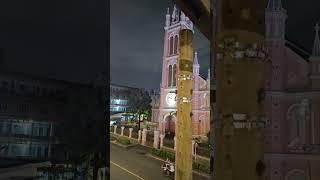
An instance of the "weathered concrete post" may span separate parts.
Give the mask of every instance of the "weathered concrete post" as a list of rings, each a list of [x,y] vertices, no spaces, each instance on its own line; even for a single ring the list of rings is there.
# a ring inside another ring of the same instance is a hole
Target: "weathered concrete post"
[[[146,145],[146,139],[147,133],[147,129],[143,129],[142,134],[142,145]]]
[[[176,143],[177,139],[176,141],[176,135],[174,138],[174,150],[176,150]]]
[[[175,180],[192,180],[192,153],[190,147],[192,146],[191,142],[192,138],[192,112],[192,107],[191,100],[192,96],[193,74],[193,53],[192,44],[193,32],[189,29],[182,29],[179,33],[180,40],[179,47],[179,53],[177,73],[177,109],[176,134],[177,139],[176,139],[175,162]]]
[[[192,155],[196,154],[194,153],[195,149],[195,142],[196,141],[192,140]]]
[[[124,128],[126,127],[122,126],[121,129],[121,136],[123,136]]]
[[[129,138],[132,138],[132,134],[133,128],[129,128]]]
[[[163,146],[163,143],[165,135],[163,134],[161,134],[160,137],[160,150]]]
[[[118,133],[117,132],[117,125],[115,125],[114,128],[114,134]]]
[[[153,147],[156,149],[160,148],[159,147],[159,131],[154,131],[154,142]]]
[[[138,133],[138,143],[140,143],[141,137],[141,130],[139,130]]]

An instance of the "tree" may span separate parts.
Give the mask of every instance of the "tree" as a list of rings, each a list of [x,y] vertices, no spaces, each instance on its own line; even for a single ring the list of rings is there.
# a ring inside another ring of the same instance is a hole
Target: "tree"
[[[128,93],[128,105],[129,105],[131,109],[130,110],[131,112],[137,114],[138,126],[139,131],[140,129],[140,123],[142,114],[144,114],[147,112],[148,112],[150,116],[151,106],[151,98],[148,92],[142,89],[135,89],[131,91],[133,92]]]
[[[68,110],[69,120],[62,122],[64,132],[63,136],[69,156],[67,160],[71,163],[84,166],[88,175],[92,174],[92,179],[96,180],[98,171],[99,168],[106,167],[109,161],[107,153],[108,149],[106,142],[109,140],[106,132],[108,127],[105,114],[107,102],[105,92],[105,84],[99,86],[91,87],[85,96],[81,95],[69,97],[69,103]],[[85,108],[80,109],[82,104],[86,104]]]

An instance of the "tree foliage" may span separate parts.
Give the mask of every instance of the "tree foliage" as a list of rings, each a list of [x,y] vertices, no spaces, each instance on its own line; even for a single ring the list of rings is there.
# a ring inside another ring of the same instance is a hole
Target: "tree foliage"
[[[69,117],[67,121],[62,122],[63,124],[63,139],[66,145],[66,150],[69,154],[68,161],[77,164],[81,164],[85,166],[85,169],[91,169],[93,173],[93,180],[96,180],[97,172],[99,168],[104,167],[108,164],[108,158],[107,154],[108,148],[106,143],[109,139],[107,137],[106,128],[107,126],[105,116],[106,107],[107,103],[104,85],[99,87],[93,87],[87,92],[86,96],[77,96],[69,97],[69,104],[67,112]]]
[[[130,108],[129,112],[130,111],[132,113],[136,113],[137,115],[137,120],[140,120],[142,114],[148,115],[149,120],[150,119],[151,109],[151,98],[148,92],[142,89],[134,89],[127,93],[128,99],[128,105]],[[140,123],[139,124],[140,126]]]

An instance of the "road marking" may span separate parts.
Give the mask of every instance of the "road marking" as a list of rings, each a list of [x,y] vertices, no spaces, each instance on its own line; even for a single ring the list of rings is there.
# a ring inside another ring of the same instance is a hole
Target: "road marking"
[[[141,180],[146,180],[144,179],[130,171],[125,168],[124,168],[117,164],[111,161],[110,161],[112,164],[118,167],[127,172]]]

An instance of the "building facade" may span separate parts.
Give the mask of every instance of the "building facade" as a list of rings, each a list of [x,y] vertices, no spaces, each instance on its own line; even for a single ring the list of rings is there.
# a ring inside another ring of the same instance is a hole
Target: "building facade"
[[[285,24],[287,17],[287,12],[282,6],[281,0],[269,0],[266,10],[266,43],[270,53],[272,64],[268,69],[265,87],[266,93],[265,106],[265,110],[267,118],[267,126],[265,130],[265,161],[267,169],[265,175],[271,180],[313,180],[320,179],[320,116],[320,56],[319,25],[317,24],[315,28],[315,39],[312,54],[310,54],[293,43],[285,39]]]
[[[49,160],[54,162],[59,161],[63,161],[67,157],[67,153],[64,148],[65,142],[63,138],[64,133],[63,124],[72,119],[80,123],[83,118],[93,117],[96,112],[97,107],[95,107],[97,102],[95,98],[97,88],[95,83],[90,85],[74,83],[51,79],[35,77],[29,75],[18,73],[14,73],[2,71],[0,74],[0,162],[8,162],[8,166],[12,162],[20,163],[25,162],[44,161]],[[2,167],[7,165],[0,163]]]
[[[175,134],[176,108],[176,89],[177,79],[176,75],[178,66],[177,62],[179,51],[179,31],[182,29],[189,29],[193,31],[193,24],[188,17],[186,17],[184,13],[174,6],[173,12],[170,15],[169,8],[167,9],[164,38],[164,45],[162,65],[162,75],[160,87],[160,99],[158,107],[153,107],[152,114],[152,121],[158,123],[158,129],[161,134]],[[210,129],[210,75],[206,78],[202,77],[199,71],[200,67],[198,60],[197,52],[194,53],[193,74],[192,109],[193,135],[198,136],[206,136]]]
[[[123,113],[129,111],[130,109],[128,102],[129,100],[129,93],[133,92],[136,90],[138,90],[138,88],[136,88],[124,86],[112,84],[110,84],[110,114],[113,115],[111,114]]]

